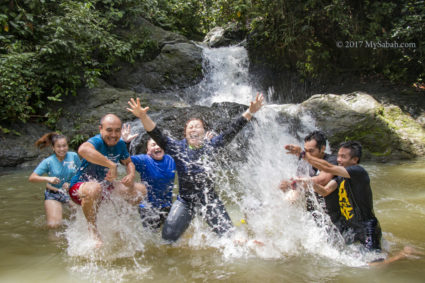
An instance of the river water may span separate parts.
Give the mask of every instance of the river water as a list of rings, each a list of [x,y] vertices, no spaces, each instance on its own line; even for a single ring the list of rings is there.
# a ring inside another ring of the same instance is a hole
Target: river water
[[[188,230],[176,244],[170,245],[161,242],[160,232],[143,230],[137,211],[119,199],[103,202],[99,210],[97,224],[105,245],[99,250],[94,249],[88,233],[86,221],[80,207],[74,210],[66,209],[64,226],[58,230],[46,230],[45,225],[43,185],[28,183],[29,170],[0,171],[0,282],[216,282],[334,282],[425,282],[425,256],[416,256],[379,267],[368,267],[367,262],[385,256],[394,254],[407,245],[425,252],[425,216],[425,163],[423,159],[383,164],[368,163],[363,164],[370,174],[374,196],[375,213],[380,221],[383,232],[383,254],[365,253],[357,245],[345,247],[337,234],[330,232],[328,219],[324,218],[323,225],[318,226],[310,214],[305,211],[305,204],[302,199],[292,202],[289,197],[277,189],[280,180],[295,176],[298,160],[284,153],[283,145],[289,143],[301,143],[302,137],[310,131],[316,129],[314,121],[296,105],[274,105],[268,98],[268,103],[256,116],[256,120],[240,135],[249,141],[243,150],[236,140],[227,147],[228,151],[243,151],[243,161],[219,162],[216,168],[217,189],[235,225],[235,231],[231,238],[218,238],[198,216],[193,220]],[[222,101],[230,101],[248,104],[257,91],[251,87],[246,52],[241,46],[228,48],[205,49],[205,80],[192,90],[205,94],[197,103],[205,105]],[[285,124],[279,117],[281,113],[297,118],[296,126]]]
[[[221,280],[227,282],[256,282],[262,280],[266,282],[330,282],[423,282],[425,275],[425,257],[404,259],[382,267],[368,267],[358,260],[358,256],[325,249],[326,241],[308,245],[299,242],[289,243],[285,240],[294,238],[276,238],[276,233],[298,234],[298,227],[293,224],[283,227],[277,227],[264,218],[264,222],[270,225],[269,232],[261,230],[264,246],[259,246],[249,241],[241,246],[230,243],[213,244],[214,236],[209,234],[203,222],[196,219],[180,242],[173,246],[162,244],[158,234],[145,232],[138,224],[137,212],[129,210],[124,217],[119,210],[107,222],[111,231],[100,231],[109,238],[106,247],[101,251],[85,250],[88,240],[80,210],[71,220],[67,212],[65,227],[55,231],[46,230],[43,203],[43,186],[26,182],[31,171],[7,171],[0,176],[0,255],[0,282],[7,282],[170,282],[212,282]],[[374,195],[375,211],[383,230],[385,250],[391,254],[408,245],[425,251],[425,194],[423,187],[425,180],[425,167],[424,160],[387,164],[364,164],[371,176]],[[249,224],[240,224],[241,215],[236,205],[228,205],[230,213],[239,231],[244,231]],[[287,218],[280,210],[274,212],[282,218]],[[77,225],[83,226],[78,236]],[[315,235],[309,235],[303,240],[307,241]]]

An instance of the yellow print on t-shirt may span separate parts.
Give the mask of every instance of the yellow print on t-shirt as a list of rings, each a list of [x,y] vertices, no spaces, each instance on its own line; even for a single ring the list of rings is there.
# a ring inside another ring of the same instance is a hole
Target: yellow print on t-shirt
[[[339,204],[341,213],[345,218],[347,220],[351,219],[354,215],[352,211],[353,211],[353,208],[351,204],[347,195],[347,191],[345,187],[345,181],[347,180],[343,180],[340,185],[339,188],[338,194],[339,196]]]

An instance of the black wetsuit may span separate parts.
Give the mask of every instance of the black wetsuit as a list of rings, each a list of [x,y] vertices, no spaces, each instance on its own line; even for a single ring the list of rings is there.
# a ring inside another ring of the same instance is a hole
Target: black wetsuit
[[[214,184],[213,177],[215,165],[214,158],[218,149],[229,143],[243,127],[247,124],[247,120],[242,116],[237,119],[221,134],[215,137],[210,140],[206,140],[202,147],[195,149],[190,147],[185,139],[181,140],[175,140],[162,134],[161,130],[157,127],[148,133],[165,152],[173,157],[175,161],[179,180],[179,194],[178,199],[174,202],[163,228],[162,236],[165,240],[176,241],[190,224],[195,208],[199,207],[202,214],[208,225],[212,227],[213,231],[219,234],[224,234],[233,227],[231,220],[223,204],[214,190]]]
[[[354,165],[346,168],[350,178],[337,177],[336,180],[338,184],[337,190],[339,198],[339,205],[341,213],[340,219],[337,225],[347,243],[352,243],[359,240],[367,249],[380,249],[380,242],[382,235],[380,226],[378,221],[374,214],[372,192],[370,185],[370,179],[366,170],[362,167],[358,165]]]

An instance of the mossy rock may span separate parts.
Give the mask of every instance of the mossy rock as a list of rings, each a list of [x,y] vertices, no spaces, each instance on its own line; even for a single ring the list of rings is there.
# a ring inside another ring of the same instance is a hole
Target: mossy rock
[[[425,132],[420,124],[415,121],[409,114],[403,112],[398,106],[392,105],[383,105],[378,102],[371,96],[365,93],[359,92],[355,92],[344,95],[322,94],[315,95],[301,104],[302,110],[311,114],[316,121],[317,127],[323,130],[327,133],[330,142],[333,149],[337,148],[339,143],[348,140],[359,140],[363,145],[366,159],[371,159],[384,161],[392,158],[402,159],[425,155]]]

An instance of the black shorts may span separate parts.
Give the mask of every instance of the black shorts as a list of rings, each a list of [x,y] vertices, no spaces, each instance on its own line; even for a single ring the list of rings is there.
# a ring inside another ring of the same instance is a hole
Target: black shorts
[[[381,250],[381,243],[382,233],[380,225],[376,218],[372,218],[372,219],[365,221],[354,223],[340,223],[342,222],[335,223],[344,238],[344,239],[347,244],[351,244],[355,242],[360,242],[363,246],[369,250]]]

